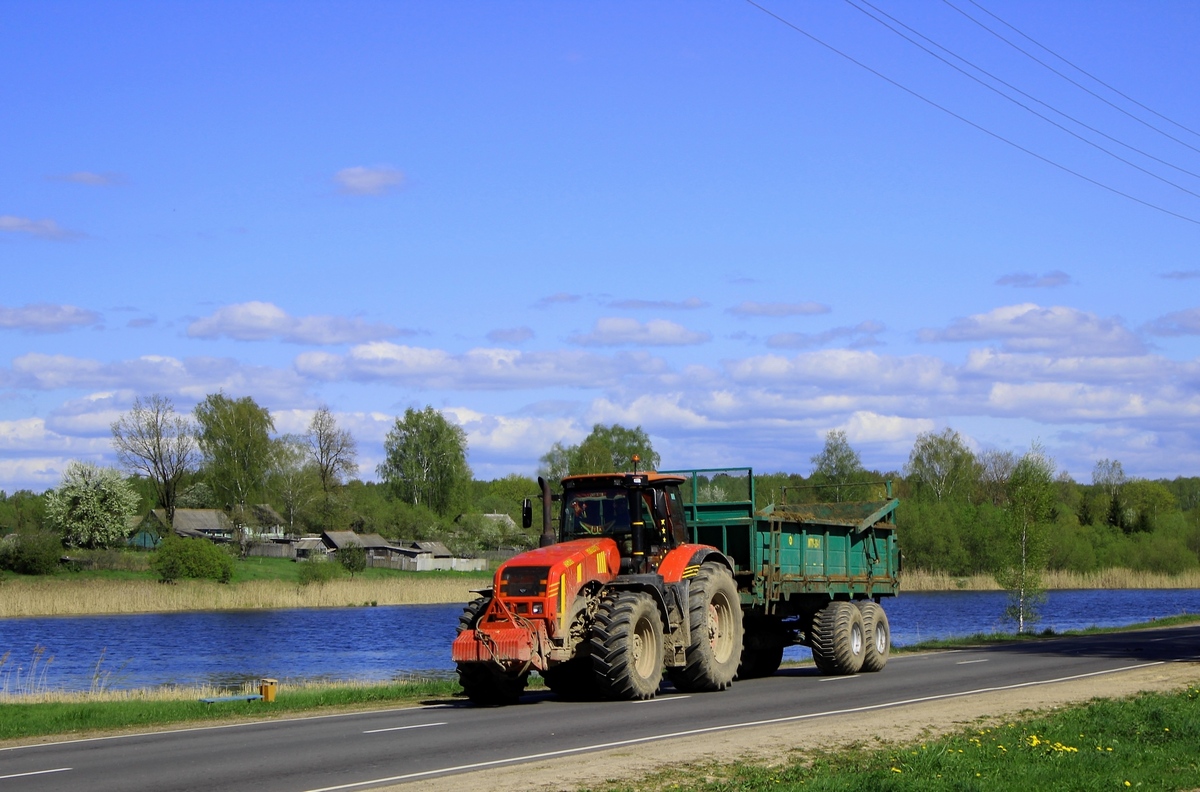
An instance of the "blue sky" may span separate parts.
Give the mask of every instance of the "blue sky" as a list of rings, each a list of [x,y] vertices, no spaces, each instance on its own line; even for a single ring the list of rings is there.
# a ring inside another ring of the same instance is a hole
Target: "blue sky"
[[[1096,459],[1117,458],[1131,476],[1170,477],[1200,473],[1200,6],[1187,2],[840,1],[742,3],[134,3],[6,2],[0,28],[0,108],[0,490],[54,487],[70,458],[112,463],[109,426],[139,395],[167,394],[181,411],[218,389],[269,406],[279,431],[300,431],[323,403],[357,436],[364,476],[373,477],[387,429],[406,407],[435,406],[466,429],[476,477],[532,472],[552,442],[578,442],[596,422],[643,426],[668,467],[742,465],[807,473],[827,431],[842,428],[869,468],[901,469],[918,432],[954,427],[977,449],[1024,450],[1037,440],[1075,479],[1087,482]],[[868,10],[980,79],[973,81],[864,14]],[[1058,128],[980,83],[985,82],[1054,121]]]

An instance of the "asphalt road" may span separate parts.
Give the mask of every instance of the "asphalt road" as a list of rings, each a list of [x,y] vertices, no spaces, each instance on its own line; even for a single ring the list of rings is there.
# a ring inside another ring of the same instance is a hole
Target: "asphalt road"
[[[846,713],[878,711],[886,719],[887,709],[917,702],[1093,677],[1102,692],[1104,676],[1159,663],[1200,659],[1200,626],[1052,640],[1030,644],[893,657],[883,672],[849,677],[821,677],[810,667],[784,670],[772,678],[739,682],[723,693],[679,695],[667,690],[648,702],[566,703],[547,693],[528,693],[517,707],[475,708],[466,703],[167,731],[0,749],[0,791],[15,792],[50,790],[97,791],[243,790],[293,792],[366,789],[384,785],[721,730],[817,718]]]

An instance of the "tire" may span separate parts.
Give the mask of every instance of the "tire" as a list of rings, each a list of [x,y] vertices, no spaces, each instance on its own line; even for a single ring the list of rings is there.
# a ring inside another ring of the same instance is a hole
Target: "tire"
[[[569,661],[555,665],[540,672],[547,687],[561,699],[572,701],[582,701],[596,698],[597,686],[594,679],[591,658],[584,653]],[[583,651],[588,647],[584,645],[579,648]]]
[[[526,686],[528,674],[513,674],[507,673],[495,664],[488,662],[457,663],[460,684],[471,703],[483,706],[503,706],[517,703]],[[458,633],[474,628],[480,617],[490,602],[490,598],[481,597],[469,602],[460,616],[457,628]]]
[[[641,700],[652,698],[656,694],[662,679],[664,638],[662,623],[656,603],[647,593],[616,591],[603,596],[595,619],[589,644],[594,682],[599,693],[612,699]]]
[[[704,564],[689,584],[689,610],[690,644],[687,648],[685,666],[668,669],[669,677],[677,690],[691,692],[724,690],[731,685],[738,671],[743,645],[742,615],[737,588],[728,569],[720,564]]]
[[[748,617],[744,622],[743,643],[741,658],[737,674],[737,679],[750,679],[771,676],[778,670],[782,661],[785,641],[782,628],[776,619],[763,616]]]
[[[811,635],[811,646],[814,661],[821,672],[828,675],[853,675],[861,669],[866,651],[865,631],[861,611],[848,601],[833,601],[815,615]]]
[[[879,604],[869,600],[856,602],[860,610],[863,620],[866,647],[861,668],[862,672],[877,672],[883,669],[887,662],[890,652],[890,626],[885,612]]]

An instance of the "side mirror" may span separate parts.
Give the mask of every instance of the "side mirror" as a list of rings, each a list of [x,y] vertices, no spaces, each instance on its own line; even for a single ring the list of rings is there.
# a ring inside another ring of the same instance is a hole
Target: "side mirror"
[[[526,529],[531,528],[533,523],[533,513],[531,500],[528,498],[524,498],[522,506],[522,527]]]

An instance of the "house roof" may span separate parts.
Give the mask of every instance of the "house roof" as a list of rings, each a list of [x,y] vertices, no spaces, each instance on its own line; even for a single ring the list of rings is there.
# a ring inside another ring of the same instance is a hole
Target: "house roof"
[[[442,542],[432,541],[415,541],[410,543],[410,546],[423,552],[431,553],[434,557],[443,558],[453,557],[449,550]]]
[[[227,533],[233,531],[233,526],[227,515],[223,511],[216,509],[175,509],[173,528],[176,533],[183,536],[209,536],[213,534]],[[161,519],[162,524],[166,524],[165,511]],[[164,510],[155,510],[156,513]]]

